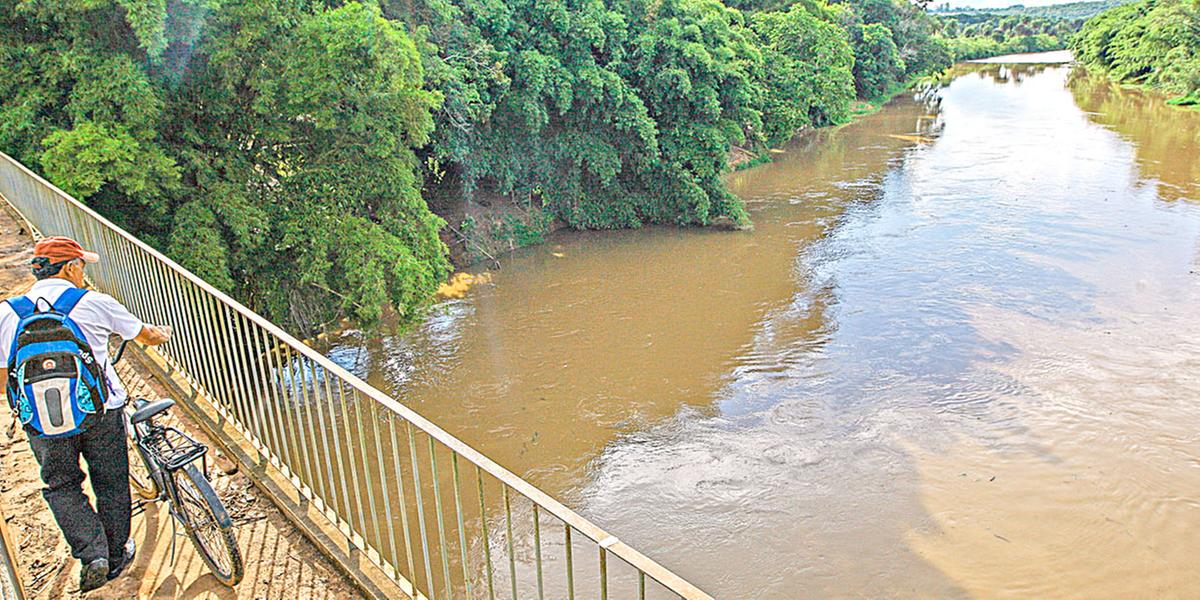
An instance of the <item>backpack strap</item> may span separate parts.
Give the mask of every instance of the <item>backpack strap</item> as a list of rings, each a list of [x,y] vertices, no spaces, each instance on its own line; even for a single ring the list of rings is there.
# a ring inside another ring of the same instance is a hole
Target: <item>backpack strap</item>
[[[88,292],[84,289],[72,287],[63,291],[53,305],[54,310],[65,316],[69,314],[75,307],[83,296]]]
[[[11,298],[4,301],[11,307],[20,320],[32,314],[35,310],[35,304],[26,297],[22,296]]]
[[[18,296],[5,301],[15,313],[19,320],[23,320],[34,313],[36,309],[35,304],[25,296]],[[16,372],[12,370],[15,365],[15,360],[18,343],[18,336],[14,336],[10,346],[9,363],[4,367],[9,369],[9,381],[15,381]],[[14,393],[15,389],[8,389],[9,402],[11,407],[15,407],[16,397]]]

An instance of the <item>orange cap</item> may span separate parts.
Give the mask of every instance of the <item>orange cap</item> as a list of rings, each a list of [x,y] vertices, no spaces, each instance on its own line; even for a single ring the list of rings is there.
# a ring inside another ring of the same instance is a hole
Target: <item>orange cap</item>
[[[75,259],[81,259],[88,263],[95,263],[99,261],[99,255],[93,252],[86,251],[78,242],[71,238],[62,236],[46,237],[35,244],[34,251],[34,258],[43,257],[47,259],[53,264]]]

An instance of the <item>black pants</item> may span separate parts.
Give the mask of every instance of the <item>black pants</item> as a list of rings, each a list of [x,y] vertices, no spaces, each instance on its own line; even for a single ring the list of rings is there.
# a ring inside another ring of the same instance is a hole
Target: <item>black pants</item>
[[[41,468],[41,477],[46,485],[43,494],[75,557],[86,564],[99,558],[107,558],[114,568],[124,559],[124,548],[130,532],[131,502],[125,429],[121,409],[111,409],[86,431],[73,437],[52,439],[29,436],[30,445]],[[79,462],[81,455],[87,462],[92,488],[97,501],[95,511],[83,493],[82,482],[86,479]]]

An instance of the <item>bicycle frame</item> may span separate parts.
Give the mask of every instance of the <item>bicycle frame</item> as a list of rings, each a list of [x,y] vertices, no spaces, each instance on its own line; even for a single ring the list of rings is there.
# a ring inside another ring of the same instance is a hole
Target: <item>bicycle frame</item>
[[[170,500],[174,511],[174,506],[179,499],[174,479],[170,474],[191,464],[198,459],[202,461],[201,472],[207,474],[207,447],[176,428],[155,424],[152,418],[140,424],[147,429],[145,434],[141,433],[138,427],[132,427],[132,440],[145,460],[150,476],[158,486],[160,496],[154,501]],[[187,442],[194,449],[174,457],[164,457],[158,444],[175,445],[169,441],[159,441],[169,435],[173,435]]]
[[[179,429],[155,422],[172,407],[168,405],[134,425],[131,418],[145,403],[140,399],[129,403],[122,409],[128,437],[136,455],[129,453],[131,462],[140,460],[145,469],[144,476],[133,477],[133,470],[141,468],[131,464],[131,484],[145,502],[167,501],[173,525],[181,523],[204,560],[221,583],[230,586],[236,585],[244,574],[243,562],[231,531],[232,521],[208,479],[207,446]],[[214,548],[209,526],[215,527],[219,534],[218,544],[223,544],[223,549]],[[114,355],[113,364],[120,360],[127,342],[123,342]],[[174,531],[171,540],[173,562],[175,538]],[[198,506],[203,506],[198,514],[191,509]]]
[[[155,423],[157,415],[135,426],[129,419],[131,412],[125,409],[126,429],[131,442],[136,448],[158,490],[158,496],[150,501],[157,502],[166,500],[170,506],[171,515],[177,519],[181,519],[179,512],[180,500],[176,482],[171,473],[201,459],[201,472],[207,476],[207,455],[208,447],[176,428]],[[164,461],[161,447],[151,447],[151,443],[167,446],[169,450],[175,448],[168,436],[172,436],[187,443],[193,449]],[[114,354],[110,362],[114,365],[121,361],[129,340],[123,340]],[[125,408],[133,407],[134,403],[130,401]]]

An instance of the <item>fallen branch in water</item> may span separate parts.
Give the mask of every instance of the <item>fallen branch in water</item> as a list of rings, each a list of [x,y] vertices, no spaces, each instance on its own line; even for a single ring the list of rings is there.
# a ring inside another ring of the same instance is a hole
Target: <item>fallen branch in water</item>
[[[492,261],[497,269],[501,267],[499,260],[476,242],[466,236],[452,225],[446,224],[446,227],[461,238],[464,242],[472,245],[480,252]]]

